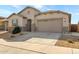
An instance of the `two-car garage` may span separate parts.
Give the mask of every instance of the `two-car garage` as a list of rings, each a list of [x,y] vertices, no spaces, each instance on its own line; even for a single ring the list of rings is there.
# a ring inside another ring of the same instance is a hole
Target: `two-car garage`
[[[50,32],[57,33],[68,32],[69,30],[69,25],[71,21],[71,14],[65,13],[67,12],[57,11],[50,11],[42,13],[41,13],[37,15],[36,14],[35,20],[36,18],[35,22],[36,26],[36,31],[39,32]]]
[[[37,20],[37,31],[42,32],[58,32],[56,33],[61,32],[62,32],[63,25],[62,27],[63,22],[62,18],[56,18],[52,19],[43,19]]]

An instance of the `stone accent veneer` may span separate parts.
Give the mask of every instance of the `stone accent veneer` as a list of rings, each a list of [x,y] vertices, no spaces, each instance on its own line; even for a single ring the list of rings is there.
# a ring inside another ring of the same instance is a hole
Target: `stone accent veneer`
[[[69,32],[68,27],[63,27],[63,31],[64,33]]]

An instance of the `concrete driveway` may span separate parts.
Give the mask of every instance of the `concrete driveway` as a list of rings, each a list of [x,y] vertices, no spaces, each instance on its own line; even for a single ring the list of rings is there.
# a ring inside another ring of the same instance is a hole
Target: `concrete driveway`
[[[26,41],[28,42],[40,44],[43,44],[52,45],[50,44],[54,45],[58,39],[59,37],[60,39],[61,33],[29,33],[28,36],[32,36],[29,38],[32,38]]]
[[[44,50],[47,49],[48,47],[50,48],[51,46],[54,46],[56,42],[61,35],[61,33],[41,33],[41,32],[30,32],[20,36],[15,37],[10,39],[3,39],[4,38],[0,39],[0,43],[1,45],[10,46],[10,47],[22,48],[22,49],[26,49],[26,51],[31,50],[30,52],[27,53],[51,53],[51,52],[45,52]],[[17,51],[14,49],[14,51]],[[51,51],[50,49],[49,51]],[[48,51],[48,50],[45,50]],[[16,52],[13,52],[16,53]],[[49,47],[50,46],[50,47]],[[10,49],[9,50],[10,50]],[[11,51],[10,51],[11,52]],[[36,52],[35,52],[36,51]]]
[[[51,44],[54,45],[58,39],[59,37],[60,39],[61,33],[47,33],[35,32],[30,32],[26,34],[21,36],[18,36],[10,40],[10,39],[6,41],[15,42],[27,42],[41,44],[49,44],[47,45]]]

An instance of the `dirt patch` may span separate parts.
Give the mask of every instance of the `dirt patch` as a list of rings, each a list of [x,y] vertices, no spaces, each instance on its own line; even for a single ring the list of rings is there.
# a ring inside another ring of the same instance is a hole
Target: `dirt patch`
[[[66,36],[61,37],[58,41],[57,41],[55,45],[58,46],[67,47],[71,48],[75,48],[79,49],[79,38],[78,37],[68,36],[70,37]]]

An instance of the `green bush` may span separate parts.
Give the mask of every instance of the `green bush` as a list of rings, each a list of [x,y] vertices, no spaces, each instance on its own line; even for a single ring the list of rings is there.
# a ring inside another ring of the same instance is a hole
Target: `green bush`
[[[21,28],[18,26],[17,26],[13,29],[12,34],[16,34],[21,32]]]

